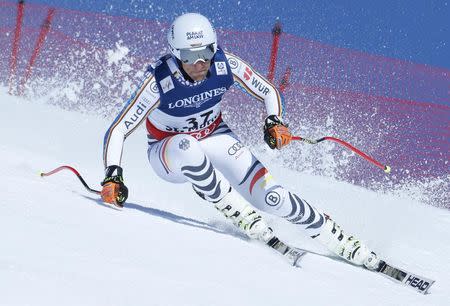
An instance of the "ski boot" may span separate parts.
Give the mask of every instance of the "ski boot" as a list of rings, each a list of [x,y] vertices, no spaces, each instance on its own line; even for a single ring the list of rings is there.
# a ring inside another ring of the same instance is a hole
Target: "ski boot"
[[[327,216],[325,225],[320,234],[320,235],[314,238],[324,245],[331,251],[342,258],[356,265],[363,266],[370,270],[378,270],[383,261],[378,258],[377,255],[358,239],[352,236],[345,234],[338,224],[337,224]]]
[[[274,235],[272,230],[264,220],[261,215],[254,210],[239,193],[232,189],[223,199],[216,203],[215,206],[227,219],[229,219],[248,236],[253,239],[261,240],[266,244]]]

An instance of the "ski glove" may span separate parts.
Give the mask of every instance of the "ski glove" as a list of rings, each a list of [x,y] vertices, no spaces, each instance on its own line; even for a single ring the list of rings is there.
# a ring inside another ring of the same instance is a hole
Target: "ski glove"
[[[123,169],[119,166],[114,165],[106,168],[105,174],[105,178],[101,184],[103,187],[101,193],[102,200],[105,202],[122,208],[123,204],[126,200],[128,196],[128,189],[123,182],[123,175],[122,177]]]
[[[274,115],[270,115],[265,119],[264,132],[264,139],[265,141],[271,149],[280,149],[287,145],[291,142],[292,136],[287,124],[284,124],[278,116]]]

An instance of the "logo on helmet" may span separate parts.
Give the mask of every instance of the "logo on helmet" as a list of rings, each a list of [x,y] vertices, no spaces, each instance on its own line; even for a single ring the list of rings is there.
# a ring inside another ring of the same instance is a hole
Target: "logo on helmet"
[[[173,24],[171,27],[171,32],[172,40],[175,39],[175,35],[174,30],[175,26]]]
[[[186,32],[186,36],[187,40],[197,39],[201,39],[204,38],[203,31],[202,29],[202,31],[198,31]]]

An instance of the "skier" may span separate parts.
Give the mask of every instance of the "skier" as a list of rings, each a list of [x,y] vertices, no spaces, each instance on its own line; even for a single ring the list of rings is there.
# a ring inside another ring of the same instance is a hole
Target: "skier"
[[[122,207],[128,196],[128,190],[124,183],[121,162],[124,140],[145,120],[148,136],[148,157],[150,164],[159,177],[173,183],[191,183],[194,190],[201,198],[210,202],[229,219],[250,237],[267,243],[275,234],[255,208],[283,218],[303,229],[309,236],[325,245],[331,251],[354,264],[376,269],[380,261],[374,253],[358,239],[343,232],[333,220],[293,192],[287,190],[275,181],[267,170],[239,139],[222,119],[220,103],[223,95],[235,83],[259,101],[264,102],[267,114],[264,124],[264,140],[271,149],[280,149],[290,143],[292,135],[283,120],[283,101],[280,92],[268,81],[238,57],[221,49],[218,45],[215,30],[207,18],[194,12],[177,17],[168,31],[168,46],[171,51],[149,67],[141,84],[125,105],[106,133],[104,140],[104,155],[105,177],[101,194],[103,201]]]

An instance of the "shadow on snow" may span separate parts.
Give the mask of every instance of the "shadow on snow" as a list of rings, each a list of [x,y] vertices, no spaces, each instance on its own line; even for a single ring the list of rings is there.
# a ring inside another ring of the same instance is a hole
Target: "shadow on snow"
[[[240,232],[236,229],[226,224],[219,222],[211,222],[209,223],[182,216],[166,211],[154,208],[148,207],[143,206],[139,204],[126,202],[123,209],[130,209],[140,211],[148,214],[152,216],[162,218],[177,223],[206,230],[221,234],[229,235],[240,239],[245,241],[249,241],[249,238],[244,234]],[[104,207],[115,210],[121,210],[121,209],[111,205],[106,204],[100,199],[82,195],[85,198],[91,200]]]

